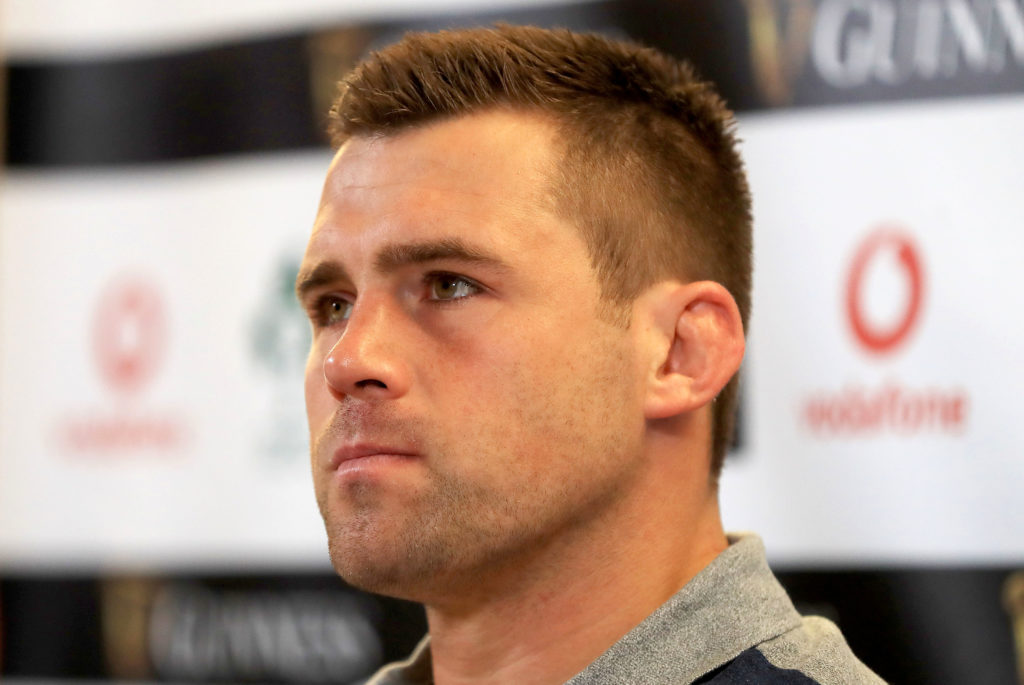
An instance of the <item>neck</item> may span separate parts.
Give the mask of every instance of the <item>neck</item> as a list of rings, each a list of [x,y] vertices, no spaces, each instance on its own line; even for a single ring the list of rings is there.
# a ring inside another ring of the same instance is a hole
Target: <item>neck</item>
[[[439,685],[504,682],[561,683],[574,676],[672,596],[728,546],[719,517],[716,491],[709,487],[688,497],[678,480],[654,473],[639,490],[645,497],[625,499],[622,506],[571,539],[560,539],[525,562],[477,581],[478,592],[462,594],[457,601],[427,604],[434,678]],[[676,456],[675,463],[689,461]]]

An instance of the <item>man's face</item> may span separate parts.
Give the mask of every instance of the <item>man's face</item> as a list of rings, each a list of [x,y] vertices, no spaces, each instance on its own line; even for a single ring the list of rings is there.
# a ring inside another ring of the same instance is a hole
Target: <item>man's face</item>
[[[599,283],[577,228],[554,215],[547,192],[555,162],[551,126],[524,114],[490,112],[440,122],[389,137],[349,140],[332,162],[299,279],[300,297],[313,322],[314,333],[305,382],[316,498],[325,522],[333,564],[343,579],[369,590],[425,601],[545,556],[546,552],[595,535],[637,479],[643,448],[643,370],[636,353],[635,331],[603,317]]]

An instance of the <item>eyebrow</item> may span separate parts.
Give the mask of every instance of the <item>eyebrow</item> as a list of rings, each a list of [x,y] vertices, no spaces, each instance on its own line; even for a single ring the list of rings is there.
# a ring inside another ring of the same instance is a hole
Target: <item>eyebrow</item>
[[[385,245],[375,257],[374,266],[378,272],[387,273],[404,266],[443,260],[451,260],[484,265],[501,270],[506,270],[510,268],[508,264],[495,255],[479,247],[470,245],[458,238],[446,238],[441,240],[406,243],[394,243]],[[329,284],[341,281],[351,281],[346,270],[338,261],[323,261],[312,268],[300,271],[296,283],[296,294],[301,301],[308,292]]]
[[[321,262],[311,269],[302,268],[297,276],[295,290],[297,298],[303,302],[309,292],[330,284],[349,280],[347,272],[339,262]]]
[[[454,260],[468,263],[483,264],[494,267],[509,268],[500,258],[478,247],[470,245],[458,238],[447,238],[442,240],[410,243],[385,245],[376,256],[375,267],[378,272],[386,273],[402,266],[442,260]]]

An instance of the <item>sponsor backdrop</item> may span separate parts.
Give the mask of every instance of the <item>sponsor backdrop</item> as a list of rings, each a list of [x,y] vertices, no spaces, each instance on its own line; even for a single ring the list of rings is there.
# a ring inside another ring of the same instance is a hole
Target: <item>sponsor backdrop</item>
[[[290,291],[330,153],[321,130],[336,78],[361,55],[411,29],[507,20],[588,29],[640,39],[692,60],[737,109],[756,203],[757,274],[738,443],[722,481],[726,526],[760,531],[786,585],[802,608],[836,619],[867,663],[892,682],[1024,683],[1024,437],[1015,414],[1024,372],[1016,347],[1024,332],[1024,280],[1018,267],[1024,211],[1020,180],[1024,146],[1024,0],[612,0],[601,2],[354,2],[236,3],[76,2],[13,0],[4,5],[5,161],[0,194],[0,676],[6,679],[279,682],[360,682],[382,662],[407,652],[425,628],[419,608],[347,589],[331,572],[309,482],[301,381],[308,331]]]

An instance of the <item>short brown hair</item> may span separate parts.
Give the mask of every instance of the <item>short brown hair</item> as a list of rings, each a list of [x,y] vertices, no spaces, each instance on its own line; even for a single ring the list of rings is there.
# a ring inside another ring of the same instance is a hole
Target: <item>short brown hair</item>
[[[644,288],[664,278],[719,281],[732,293],[746,328],[749,317],[752,270],[750,196],[734,133],[734,117],[709,83],[699,81],[690,65],[645,47],[596,35],[500,24],[495,27],[406,35],[400,42],[370,55],[341,83],[341,93],[331,111],[331,133],[338,146],[350,136],[388,134],[425,122],[497,107],[520,108],[549,114],[565,140],[555,193],[558,209],[580,226],[601,282],[604,299],[617,303],[631,302]],[[711,475],[716,479],[732,437],[739,379],[734,377],[718,396],[713,412]]]

